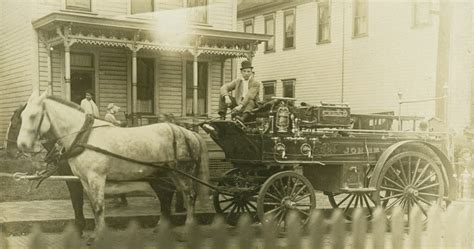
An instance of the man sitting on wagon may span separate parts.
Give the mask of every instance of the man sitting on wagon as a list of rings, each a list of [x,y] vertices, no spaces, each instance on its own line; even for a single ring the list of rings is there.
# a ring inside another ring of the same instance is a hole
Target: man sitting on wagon
[[[227,108],[231,108],[233,114],[241,113],[242,114],[240,118],[244,121],[249,117],[252,110],[257,106],[257,102],[259,99],[259,92],[261,87],[261,83],[253,79],[253,69],[252,65],[250,61],[242,61],[240,70],[241,72],[241,77],[223,85],[220,90],[221,97],[219,103],[219,114],[222,120],[226,120],[225,119]],[[231,91],[235,90],[235,98],[231,96]]]

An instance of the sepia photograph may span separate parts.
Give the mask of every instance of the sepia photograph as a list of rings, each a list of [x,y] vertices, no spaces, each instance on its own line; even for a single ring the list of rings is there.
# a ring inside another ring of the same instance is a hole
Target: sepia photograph
[[[0,0],[0,249],[281,249],[375,249],[474,248],[474,2],[470,0]]]

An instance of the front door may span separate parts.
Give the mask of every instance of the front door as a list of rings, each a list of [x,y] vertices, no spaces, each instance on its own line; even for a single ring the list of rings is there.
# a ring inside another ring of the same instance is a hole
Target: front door
[[[97,103],[95,93],[94,83],[95,75],[94,62],[94,58],[93,54],[85,53],[71,53],[70,63],[71,65],[71,78],[70,82],[71,86],[71,95],[70,97],[71,101],[80,104],[81,100],[85,98],[85,93],[90,92],[93,96],[95,102]]]
[[[80,104],[81,100],[85,98],[85,94],[86,92],[90,92],[93,96],[94,102],[96,98],[94,90],[94,72],[92,71],[76,70],[71,70],[71,101],[76,102],[74,103]]]

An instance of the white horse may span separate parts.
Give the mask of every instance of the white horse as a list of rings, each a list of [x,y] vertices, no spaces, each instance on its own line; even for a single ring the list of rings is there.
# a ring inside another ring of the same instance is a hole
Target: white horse
[[[209,174],[207,149],[204,140],[195,133],[173,124],[163,123],[139,127],[126,128],[116,127],[107,122],[97,119],[91,120],[78,105],[53,96],[47,96],[47,92],[39,96],[38,91],[34,91],[21,115],[22,123],[17,142],[19,148],[26,151],[31,150],[41,135],[51,130],[66,149],[66,155],[74,175],[78,176],[90,200],[95,217],[96,233],[104,227],[104,198],[106,181],[113,181],[114,187],[106,188],[113,190],[114,194],[127,192],[130,183],[120,181],[134,181],[157,175],[170,177],[178,190],[183,192],[187,203],[187,223],[193,219],[194,207],[197,191],[202,195],[206,194],[207,188],[195,188],[202,185],[195,182],[189,177],[182,174],[184,172],[203,181],[208,183]],[[91,125],[87,126],[88,121]]]

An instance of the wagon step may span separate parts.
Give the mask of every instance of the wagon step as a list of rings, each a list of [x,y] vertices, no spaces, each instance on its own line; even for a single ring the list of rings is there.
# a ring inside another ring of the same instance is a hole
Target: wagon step
[[[374,188],[340,188],[341,192],[348,193],[371,193],[376,191],[376,189]]]

